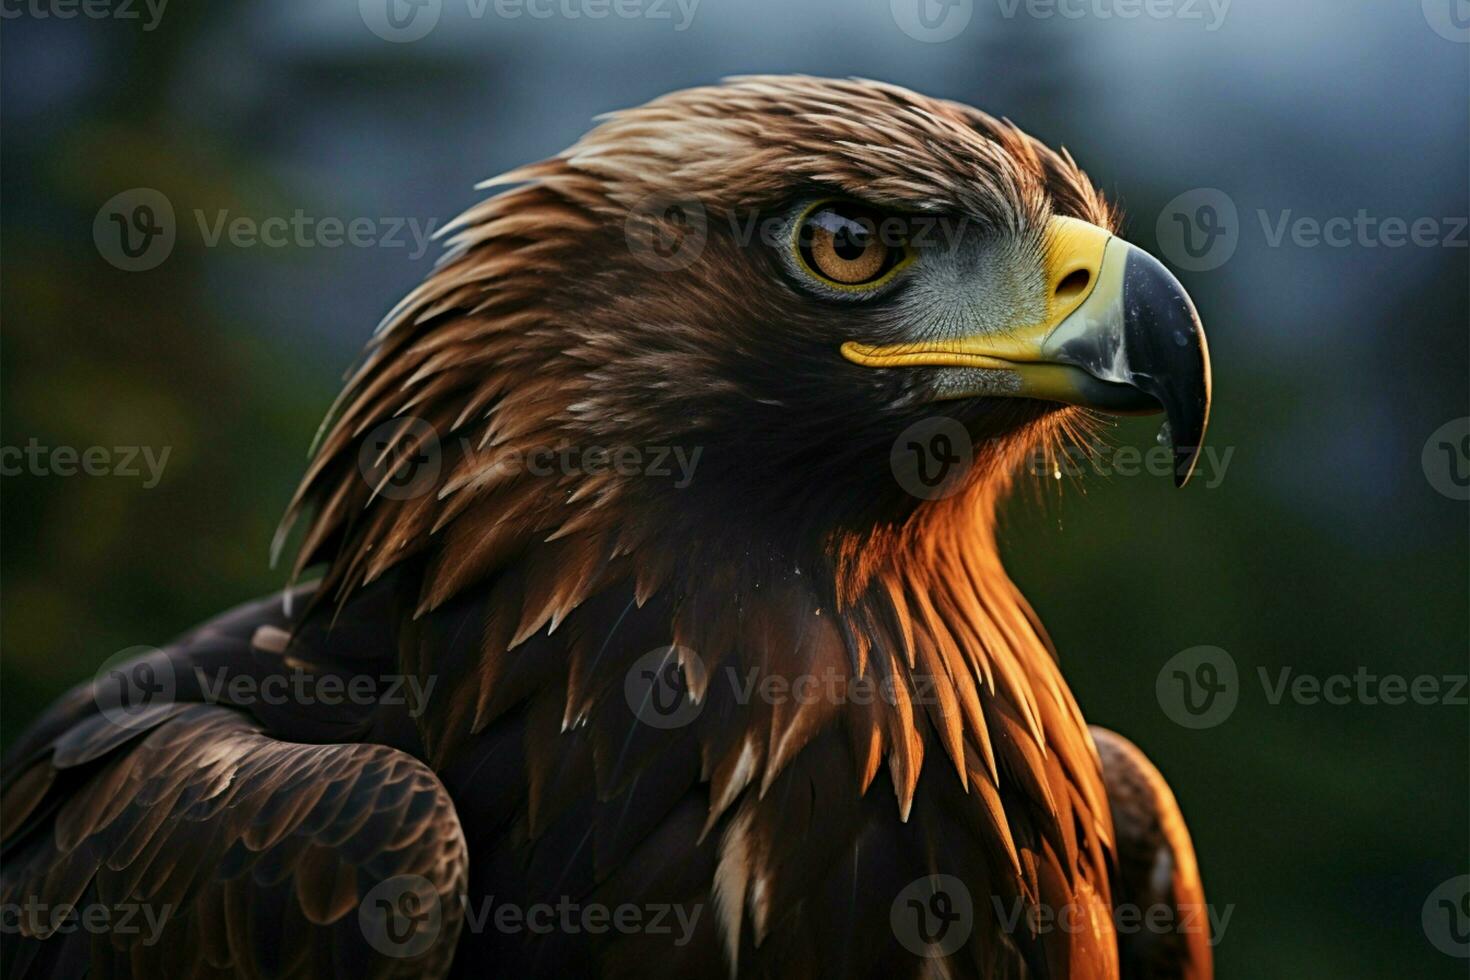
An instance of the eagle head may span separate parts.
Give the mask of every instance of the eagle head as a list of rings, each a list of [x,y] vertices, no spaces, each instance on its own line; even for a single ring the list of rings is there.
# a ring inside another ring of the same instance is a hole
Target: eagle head
[[[931,448],[938,464],[964,455],[960,504],[994,499],[1029,453],[1085,430],[1097,410],[1113,413],[1167,412],[1180,484],[1189,476],[1207,419],[1210,369],[1197,313],[1181,286],[1156,260],[1114,235],[1115,214],[1073,160],[984,112],[881,83],[753,76],[671,94],[610,116],[564,153],[485,182],[501,190],[450,225],[447,253],[430,278],[392,311],[347,393],[299,498],[319,506],[302,560],[336,557],[343,584],[370,579],[475,511],[481,516],[444,571],[457,581],[493,559],[484,537],[565,537],[603,526],[620,555],[653,530],[707,542],[758,535],[799,552],[831,551],[834,534],[902,526],[932,498],[896,473]],[[361,464],[422,457],[427,439],[441,471],[418,498],[382,500],[393,467]]]

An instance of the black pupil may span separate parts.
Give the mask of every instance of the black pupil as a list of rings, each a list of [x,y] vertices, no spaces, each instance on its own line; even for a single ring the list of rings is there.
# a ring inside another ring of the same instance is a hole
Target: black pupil
[[[842,219],[840,225],[834,233],[833,244],[836,255],[845,261],[855,261],[863,255],[871,244],[871,238],[866,228],[857,222],[849,219]]]

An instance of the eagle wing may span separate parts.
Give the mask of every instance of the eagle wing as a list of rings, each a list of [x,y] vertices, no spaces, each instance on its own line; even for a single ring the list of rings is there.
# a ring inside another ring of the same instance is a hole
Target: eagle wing
[[[1109,729],[1090,726],[1100,756],[1115,833],[1117,864],[1113,899],[1117,919],[1121,974],[1124,980],[1211,980],[1213,973],[1210,921],[1194,849],[1179,806],[1161,774],[1133,743]],[[1165,927],[1149,927],[1150,916]]]
[[[203,702],[182,675],[176,696],[122,716],[107,710],[95,684],[81,685],[49,711],[6,761],[0,834],[0,897],[7,919],[0,965],[5,976],[442,976],[449,967],[463,915],[468,855],[453,803],[433,772],[407,752],[382,744],[315,744],[285,740],[260,718],[238,708]],[[232,614],[159,653],[169,663],[260,665],[270,662],[248,638],[286,615],[278,598]]]

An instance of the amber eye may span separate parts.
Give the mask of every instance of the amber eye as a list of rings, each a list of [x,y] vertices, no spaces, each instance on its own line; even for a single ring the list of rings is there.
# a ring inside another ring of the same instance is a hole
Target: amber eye
[[[830,285],[848,289],[871,287],[884,280],[904,258],[907,250],[901,238],[899,223],[859,205],[842,203],[828,203],[816,206],[802,219],[797,238],[797,246],[806,269]]]

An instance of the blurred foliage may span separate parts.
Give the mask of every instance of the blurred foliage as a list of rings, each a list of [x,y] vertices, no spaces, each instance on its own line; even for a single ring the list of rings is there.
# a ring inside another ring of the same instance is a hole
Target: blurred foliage
[[[796,64],[776,64],[706,36],[653,78],[623,78],[616,42],[530,45],[515,63],[504,39],[488,59],[413,46],[332,47],[295,61],[287,29],[263,42],[241,27],[240,5],[171,5],[165,28],[148,34],[99,24],[24,24],[58,61],[46,70],[92,80],[59,111],[27,102],[14,22],[6,21],[0,230],[4,327],[0,334],[0,445],[168,447],[164,480],[147,490],[141,477],[13,476],[0,488],[0,739],[10,741],[48,701],[122,647],[159,642],[218,611],[283,584],[266,560],[270,536],[300,473],[311,436],[371,323],[421,271],[398,254],[211,253],[183,232],[170,259],[148,274],[125,274],[102,261],[90,239],[96,207],[122,187],[167,187],[173,200],[262,213],[289,213],[288,201],[327,201],[368,214],[454,213],[473,178],[560,148],[591,113],[740,68],[879,74],[868,63],[907,39],[838,35]],[[1087,716],[1136,740],[1168,776],[1190,819],[1212,903],[1234,910],[1218,954],[1223,978],[1464,977],[1463,967],[1427,947],[1418,918],[1427,891],[1470,864],[1470,712],[1458,707],[1270,705],[1255,672],[1465,674],[1470,627],[1467,507],[1434,494],[1418,469],[1423,437],[1469,404],[1466,252],[1441,249],[1413,257],[1278,254],[1237,259],[1232,272],[1183,277],[1207,317],[1217,380],[1211,444],[1236,450],[1221,485],[1178,491],[1155,477],[1039,481],[1008,510],[1004,533],[1010,567],[1051,631]],[[938,78],[950,92],[986,88],[996,107],[1053,141],[1098,131],[1099,111],[1126,133],[1143,126],[1100,94],[1115,65],[1090,63],[1076,38],[1008,22],[988,26],[978,60],[957,46],[901,47],[918,87]],[[1264,202],[1290,206],[1335,179],[1325,159],[1369,150],[1351,113],[1338,143],[1302,149],[1285,119],[1223,163]],[[1239,663],[1244,691],[1233,717],[1217,728],[1190,732],[1171,723],[1153,699],[1156,672],[1173,653],[1201,643],[1225,647]],[[1191,149],[1168,141],[1171,120],[1152,119],[1150,147],[1114,145],[1083,160],[1106,188],[1126,187],[1132,238],[1152,248],[1150,216],[1184,186],[1157,161]],[[1291,317],[1268,342],[1256,316],[1264,285],[1240,282],[1241,269],[1273,272],[1269,303],[1284,311],[1325,275],[1342,301],[1332,310]],[[504,139],[469,160],[456,151],[454,126],[481,113]],[[543,80],[562,75],[566,99],[544,97],[509,66],[540,58]],[[277,153],[297,118],[334,130],[293,155]],[[400,185],[438,211],[379,205],[376,188]],[[280,58],[246,73],[220,35]],[[1147,446],[1155,424],[1126,422],[1113,438]],[[605,83],[578,80],[604,57]],[[1462,126],[1451,163],[1465,174]],[[1445,86],[1463,114],[1464,84]],[[1321,161],[1272,161],[1311,150]]]

